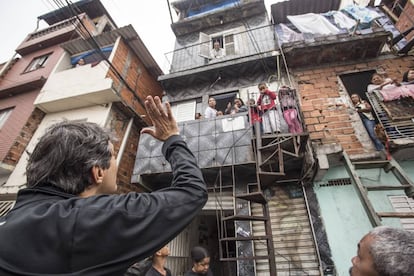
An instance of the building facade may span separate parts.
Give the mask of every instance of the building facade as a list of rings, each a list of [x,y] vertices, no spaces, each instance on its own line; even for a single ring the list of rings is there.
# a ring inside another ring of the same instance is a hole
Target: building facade
[[[398,12],[389,8],[389,1],[377,7],[346,6],[344,1],[308,1],[307,5],[294,0],[273,4],[269,16],[262,1],[181,1],[171,2],[180,19],[171,25],[177,39],[175,49],[170,55],[170,73],[158,77],[179,122],[181,133],[194,153],[203,172],[209,191],[209,200],[199,217],[171,243],[170,266],[178,276],[189,268],[188,257],[192,245],[203,245],[211,251],[213,275],[347,275],[360,238],[376,225],[390,225],[412,230],[413,204],[413,167],[412,152],[413,124],[410,98],[398,101],[384,101],[375,93],[366,93],[373,72],[401,80],[403,73],[414,66],[413,58],[410,54],[412,40],[409,21],[412,4],[409,0]],[[196,113],[204,114],[210,96],[216,99],[216,109],[224,113],[228,103],[239,97],[245,102],[259,97],[258,84],[264,81],[279,96],[277,106],[281,120],[280,133],[263,133],[250,127],[250,112],[219,116],[212,119],[193,120]],[[170,184],[170,168],[160,153],[161,145],[144,136],[140,139],[133,179],[136,184],[146,190],[157,190]],[[350,97],[354,92],[371,104],[377,122],[386,132],[385,151],[376,150]],[[284,94],[287,86],[292,97],[289,107],[295,109],[304,131],[295,134],[290,130],[283,113],[286,109]],[[213,49],[216,42],[220,49]]]
[[[51,124],[64,120],[77,121],[82,120],[94,122],[112,131],[115,135],[114,147],[119,168],[118,173],[119,193],[138,189],[130,183],[141,128],[148,125],[144,103],[146,95],[162,95],[162,89],[156,79],[162,72],[131,25],[118,28],[100,1],[78,1],[70,6],[62,7],[50,13],[39,16],[39,20],[45,20],[51,26],[29,34],[16,51],[22,57],[16,61],[9,64],[9,70],[5,72],[1,85],[13,86],[0,89],[4,97],[0,100],[0,104],[11,111],[1,130],[1,135],[6,135],[2,141],[2,156],[8,170],[3,172],[3,182],[0,188],[0,195],[2,202],[2,213],[10,208],[19,189],[25,187],[25,171],[28,155],[34,147],[38,139]]]

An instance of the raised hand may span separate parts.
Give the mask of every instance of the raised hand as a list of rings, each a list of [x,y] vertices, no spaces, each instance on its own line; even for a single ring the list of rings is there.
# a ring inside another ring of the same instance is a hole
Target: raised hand
[[[145,133],[149,134],[155,138],[159,140],[163,141],[167,140],[170,136],[179,134],[178,126],[174,117],[172,114],[170,104],[166,101],[164,109],[162,102],[158,96],[153,97],[148,95],[144,103],[149,117],[154,127],[147,127],[142,129],[140,133]]]

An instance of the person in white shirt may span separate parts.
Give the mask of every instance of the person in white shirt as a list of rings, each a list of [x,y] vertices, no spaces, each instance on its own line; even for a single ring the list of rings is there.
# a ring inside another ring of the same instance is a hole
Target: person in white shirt
[[[210,54],[211,59],[217,59],[221,58],[225,56],[225,52],[223,48],[220,47],[220,43],[219,41],[215,41],[213,45],[213,49],[211,49]]]
[[[208,105],[209,105],[206,109],[204,114],[204,118],[208,119],[213,118],[215,118],[217,115],[217,110],[215,109],[216,103],[216,101],[214,97],[210,97],[208,101]]]

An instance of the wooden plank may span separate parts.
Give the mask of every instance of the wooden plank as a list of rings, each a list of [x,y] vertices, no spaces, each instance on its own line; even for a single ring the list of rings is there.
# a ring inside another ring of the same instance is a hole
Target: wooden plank
[[[414,212],[377,212],[378,216],[383,217],[401,218],[414,218]]]
[[[381,190],[395,190],[409,188],[412,186],[408,185],[404,185],[394,186],[391,185],[387,186],[365,186],[368,191]]]
[[[348,172],[354,181],[356,185],[357,190],[363,206],[373,227],[380,226],[381,224],[380,218],[378,216],[368,197],[367,193],[359,177],[356,173],[354,169],[354,165],[351,161],[346,153],[344,151],[343,155],[346,162],[346,166],[345,166]],[[369,162],[365,162],[363,163],[367,163]]]
[[[377,161],[372,160],[370,161],[366,161],[352,162],[352,165],[353,163],[355,169],[364,169],[381,168],[385,168],[388,164],[389,166],[389,161],[383,161],[385,160]]]

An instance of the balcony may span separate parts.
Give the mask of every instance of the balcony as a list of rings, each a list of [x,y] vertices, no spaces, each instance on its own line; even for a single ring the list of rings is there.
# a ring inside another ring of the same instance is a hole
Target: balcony
[[[39,46],[43,49],[60,43],[71,39],[75,36],[79,36],[77,28],[80,28],[80,23],[76,17],[73,17],[57,23],[49,27],[32,33],[28,35],[24,41],[20,44],[16,50],[16,52],[23,56],[32,52],[36,51],[40,49]],[[95,25],[89,18],[86,14],[82,14],[78,16],[85,26],[88,26],[89,31],[94,34],[96,34],[96,30]]]
[[[38,96],[34,104],[44,112],[49,113],[95,105],[104,104],[120,100],[112,88],[112,79],[106,77],[108,70],[108,66],[105,61],[101,61],[99,64],[93,67],[89,64],[82,66],[58,72],[51,75]]]
[[[170,70],[169,74],[163,75],[158,78],[165,86],[166,91],[170,86],[174,87],[188,84],[195,80],[199,81],[202,80],[209,81],[219,69],[222,74],[226,74],[233,78],[245,73],[248,74],[257,67],[262,67],[264,62],[270,68],[276,68],[276,60],[275,56],[278,54],[272,26],[268,25],[246,30],[243,28],[238,28],[235,32],[224,35],[223,40],[225,56],[213,59],[210,54],[213,38],[201,32],[198,42],[193,44],[180,47],[173,51],[166,54],[170,66]]]
[[[208,1],[202,0],[200,1],[184,0],[175,1],[171,4],[176,11],[179,12],[179,20],[171,25],[173,32],[177,37],[195,32],[203,29],[210,28],[236,21],[240,21],[258,14],[264,14],[266,11],[263,0],[230,0]]]
[[[221,116],[211,119],[196,120],[179,123],[180,132],[195,157],[207,183],[216,183],[219,174],[222,182],[233,182],[227,178],[235,173],[240,177],[252,177],[254,182],[257,172],[263,185],[267,185],[277,182],[281,183],[299,178],[303,167],[303,159],[308,136],[307,132],[296,134],[286,132],[279,134],[268,134],[256,136],[248,121],[248,113],[237,113],[239,114]],[[141,135],[132,179],[132,183],[139,183],[150,189],[156,190],[171,185],[171,167],[162,154],[161,149],[163,143],[147,135]]]

